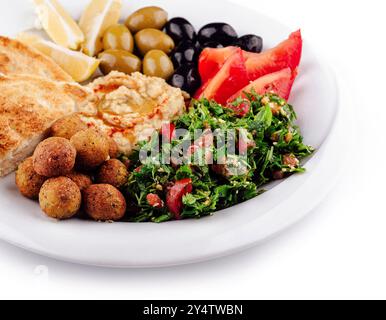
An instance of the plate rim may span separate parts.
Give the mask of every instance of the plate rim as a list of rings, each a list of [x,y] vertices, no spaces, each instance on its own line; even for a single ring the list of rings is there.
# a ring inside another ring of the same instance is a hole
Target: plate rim
[[[0,223],[0,238],[6,242],[23,249],[37,254],[58,260],[84,265],[89,265],[102,267],[125,268],[143,268],[166,267],[196,263],[230,255],[235,253],[255,246],[259,243],[266,241],[270,238],[275,236],[300,220],[323,200],[334,184],[334,180],[329,183],[324,185],[323,194],[316,197],[312,203],[305,206],[309,209],[303,208],[302,212],[290,219],[282,226],[266,237],[252,241],[245,240],[243,244],[238,245],[231,249],[226,249],[218,250],[217,254],[202,255],[201,257],[192,257],[189,259],[185,258],[180,261],[168,262],[162,263],[162,262],[144,265],[138,264],[139,265],[128,264],[124,262],[120,263],[109,263],[107,258],[106,263],[102,262],[91,262],[91,259],[83,260],[69,257],[65,257],[59,253],[55,254],[48,252],[42,248],[35,247],[30,241],[29,245],[15,235],[11,236],[6,234],[14,230],[7,230],[7,227]],[[337,113],[330,125],[328,132],[321,144],[317,152],[311,157],[310,162],[321,160],[323,150],[328,149],[328,145],[331,141],[338,122],[338,117],[341,112],[340,101],[340,91],[335,74],[331,68],[321,56],[314,51],[314,47],[306,38],[305,42],[308,48],[321,64],[328,74],[330,79],[334,82],[333,88],[335,92],[334,97]],[[270,16],[260,13],[256,10],[251,8],[257,14],[268,18],[284,28],[289,29],[283,23]],[[246,8],[246,6],[231,2],[233,5]],[[231,210],[241,205],[239,205],[225,210]],[[299,188],[300,190],[303,186],[302,184]],[[221,210],[216,213],[221,214]],[[281,183],[285,184],[286,180]]]

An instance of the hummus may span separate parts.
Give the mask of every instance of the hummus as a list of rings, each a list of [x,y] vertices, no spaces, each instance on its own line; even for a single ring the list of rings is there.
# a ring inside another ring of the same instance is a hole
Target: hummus
[[[181,90],[170,86],[162,79],[154,77],[148,77],[139,73],[135,73],[130,76],[119,72],[113,72],[105,77],[99,78],[89,85],[95,95],[95,102],[90,110],[86,113],[82,113],[82,120],[86,122],[91,128],[93,125],[114,139],[118,145],[121,153],[130,154],[138,142],[148,140],[155,131],[159,131],[163,123],[173,121],[185,112],[185,101]]]

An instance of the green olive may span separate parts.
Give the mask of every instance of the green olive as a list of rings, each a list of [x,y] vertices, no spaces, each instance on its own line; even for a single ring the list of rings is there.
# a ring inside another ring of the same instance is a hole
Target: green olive
[[[149,29],[151,28],[142,30],[135,35],[135,42],[139,51],[143,56],[151,50],[161,50],[167,54],[171,53],[175,46],[173,39],[162,31],[155,29]]]
[[[98,57],[101,61],[100,66],[101,71],[106,75],[113,71],[119,71],[128,74],[141,71],[141,66],[142,64],[140,59],[136,56],[129,52],[122,50],[111,49],[100,53]]]
[[[161,8],[154,6],[145,7],[135,12],[128,17],[125,24],[129,28],[131,32],[136,33],[141,30],[149,28],[152,28],[161,30],[164,26],[168,20],[168,13]]]
[[[109,27],[104,34],[103,39],[104,50],[115,49],[125,50],[132,53],[134,50],[134,39],[130,31],[127,27],[123,25],[118,24]]]
[[[174,71],[174,67],[172,62],[170,58],[163,51],[157,50],[150,50],[145,56],[143,62],[143,73],[148,76],[152,76],[162,78],[167,80],[173,75]]]

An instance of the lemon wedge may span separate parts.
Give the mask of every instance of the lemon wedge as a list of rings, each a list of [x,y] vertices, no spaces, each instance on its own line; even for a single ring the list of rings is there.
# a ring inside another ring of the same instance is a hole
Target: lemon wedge
[[[84,37],[83,33],[77,24],[70,15],[60,4],[57,0],[33,0],[36,6],[36,10],[40,24],[54,42],[64,47],[75,50],[79,49],[81,45],[84,41]]]
[[[99,65],[100,61],[94,58],[88,56],[80,52],[71,50],[58,45],[50,41],[45,40],[42,38],[33,34],[25,33],[20,33],[17,38],[22,42],[36,49],[45,55],[51,58],[77,82],[83,82],[89,79],[95,72]]]
[[[80,20],[79,25],[85,36],[85,41],[83,45],[83,52],[90,56],[95,56],[102,51],[103,46],[102,43],[102,38],[104,33],[109,27],[118,23],[120,18],[122,5],[122,0],[92,0],[84,12]]]

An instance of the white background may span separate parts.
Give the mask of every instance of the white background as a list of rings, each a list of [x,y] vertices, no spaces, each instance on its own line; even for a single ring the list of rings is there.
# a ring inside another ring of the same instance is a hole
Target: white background
[[[291,0],[240,0],[236,1],[277,18],[294,29],[301,27],[305,37],[309,39],[327,59],[334,69],[341,83],[351,92],[355,104],[344,109],[355,114],[355,132],[347,131],[347,138],[354,146],[346,167],[338,183],[326,200],[303,221],[280,236],[263,245],[234,256],[196,265],[154,270],[117,270],[85,267],[59,262],[29,253],[0,242],[0,298],[7,298],[138,299],[315,299],[386,298],[386,212],[385,208],[386,190],[385,186],[386,136],[384,128],[386,117],[386,52],[386,25],[384,1],[378,0],[325,0],[321,1]]]

